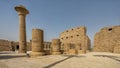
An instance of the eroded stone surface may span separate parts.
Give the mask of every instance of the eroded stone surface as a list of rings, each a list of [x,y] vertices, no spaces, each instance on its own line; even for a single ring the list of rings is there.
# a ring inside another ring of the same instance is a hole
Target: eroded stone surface
[[[31,57],[34,57],[44,55],[44,51],[43,53],[44,49],[43,51],[44,47],[44,45],[43,42],[44,41],[43,37],[44,39],[43,34],[43,30],[39,29],[32,29],[32,48]]]
[[[60,34],[60,36],[61,46],[62,46],[64,51],[66,51],[63,53],[67,54],[65,53],[71,54],[69,53],[73,54],[73,53],[77,54],[78,52],[78,54],[82,53],[86,53],[86,51],[90,49],[90,40],[86,34],[86,27],[82,26],[83,27],[78,27],[71,29],[65,31]]]
[[[57,55],[61,54],[60,49],[60,39],[52,39],[51,48],[52,46],[51,50],[52,48],[52,53],[53,55]]]
[[[106,27],[101,29],[100,32],[96,33],[94,37],[94,50],[93,48],[94,51],[107,52],[120,53],[120,26],[114,26],[110,27]]]

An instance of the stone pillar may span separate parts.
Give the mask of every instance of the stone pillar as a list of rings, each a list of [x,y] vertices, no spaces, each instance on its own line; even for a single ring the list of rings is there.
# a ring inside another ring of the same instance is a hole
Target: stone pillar
[[[58,39],[53,39],[52,42],[51,46],[52,48],[52,54],[55,55],[61,54],[60,49],[60,40]]]
[[[44,44],[43,42],[44,38],[43,40],[44,35],[43,37],[44,33],[43,35],[43,30],[39,29],[32,29],[32,48],[31,57],[35,57],[39,56],[44,55]]]
[[[27,49],[26,51],[26,23],[25,18],[28,13],[29,15],[29,12],[25,7],[20,5],[21,6],[16,6],[15,9],[18,13],[19,17],[19,53],[26,53]]]

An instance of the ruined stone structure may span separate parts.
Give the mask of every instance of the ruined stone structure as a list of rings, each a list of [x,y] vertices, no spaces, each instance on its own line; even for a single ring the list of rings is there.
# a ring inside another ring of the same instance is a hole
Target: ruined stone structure
[[[0,51],[18,51],[19,49],[19,42],[12,41],[0,39]],[[44,42],[44,50],[46,55],[51,54],[51,42]],[[31,42],[27,42],[27,51],[31,51],[32,40],[29,41]]]
[[[39,29],[32,29],[32,48],[31,57],[36,57],[37,56],[44,55],[44,49],[43,51],[44,47],[44,42],[43,44],[44,40],[43,38],[44,38],[43,34],[43,30]]]
[[[93,49],[94,51],[107,52],[120,53],[120,25],[118,26],[106,27],[101,29],[100,32],[96,33],[94,37],[94,48]]]
[[[60,39],[52,39],[51,47],[52,51],[51,49],[53,55],[56,55],[61,54],[60,49]]]
[[[15,9],[18,13],[19,17],[19,45],[20,45],[19,49],[19,53],[26,53],[26,25],[25,18],[28,13],[29,15],[29,11],[23,6],[16,6]]]
[[[19,42],[12,41],[0,39],[0,51],[18,51],[19,49]],[[31,43],[29,42],[27,42],[27,51],[30,51],[31,49]]]
[[[6,40],[1,39],[0,42],[0,51],[14,51],[19,49],[19,45],[18,42],[17,42]]]
[[[3,50],[7,51],[11,51],[12,49],[11,42],[7,40],[4,40],[0,39],[0,51],[4,51]]]
[[[46,54],[62,54],[60,53],[69,54],[73,54],[86,53],[86,51],[90,49],[90,40],[86,34],[86,29],[83,25],[83,27],[79,27],[71,29],[68,30],[63,32],[60,34],[60,38],[58,39],[54,39],[53,38],[52,43],[48,43],[44,42],[43,30],[39,29],[33,29],[32,32],[32,39],[28,44],[26,41],[26,23],[25,19],[27,14],[29,14],[29,12],[25,7],[20,5],[21,6],[16,6],[15,9],[18,13],[19,17],[19,43],[17,42],[12,42],[8,43],[10,44],[10,47],[7,48],[11,48],[13,50],[19,50],[19,53],[25,53],[28,51],[26,50],[31,50],[32,48],[31,57],[33,57],[38,56]],[[30,46],[27,46],[28,45]]]
[[[50,50],[51,48],[51,42],[44,42],[44,50]]]
[[[61,33],[60,35],[61,49],[65,50],[64,51],[64,54],[75,54],[86,53],[86,51],[90,49],[90,40],[86,34],[86,29],[83,25],[82,27],[79,27],[67,30]]]
[[[51,53],[51,42],[44,42],[44,49],[45,55],[50,55]]]

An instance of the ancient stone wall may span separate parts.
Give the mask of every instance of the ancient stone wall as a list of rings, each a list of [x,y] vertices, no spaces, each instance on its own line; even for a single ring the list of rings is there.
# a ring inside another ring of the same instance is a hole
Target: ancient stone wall
[[[71,46],[67,48],[71,48],[75,49],[77,43],[78,44],[79,43],[82,48],[80,49],[83,50],[89,50],[90,48],[90,40],[86,34],[86,27],[82,26],[82,27],[73,28],[65,31],[60,34],[60,38],[61,46],[63,47],[63,51],[65,49],[64,46],[66,44],[71,44],[68,46]],[[73,50],[72,49],[72,51],[73,51]]]
[[[101,29],[100,32],[96,33],[94,37],[94,46],[93,50],[95,51],[106,52],[111,52],[120,53],[120,48],[119,50],[120,44],[120,26],[114,26],[110,27],[106,27]]]
[[[12,50],[11,43],[10,41],[6,40],[0,39],[0,51],[11,51]]]
[[[19,42],[11,41],[0,39],[0,51],[12,51],[19,50]],[[27,42],[27,51],[30,51],[31,49],[31,43],[29,42]]]

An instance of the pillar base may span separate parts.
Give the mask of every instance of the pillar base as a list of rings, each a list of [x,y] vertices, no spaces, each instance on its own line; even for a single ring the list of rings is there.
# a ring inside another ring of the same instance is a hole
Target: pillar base
[[[60,55],[62,53],[60,52],[52,52],[52,55]]]
[[[32,58],[35,57],[42,56],[46,54],[43,52],[31,52],[30,55]]]

